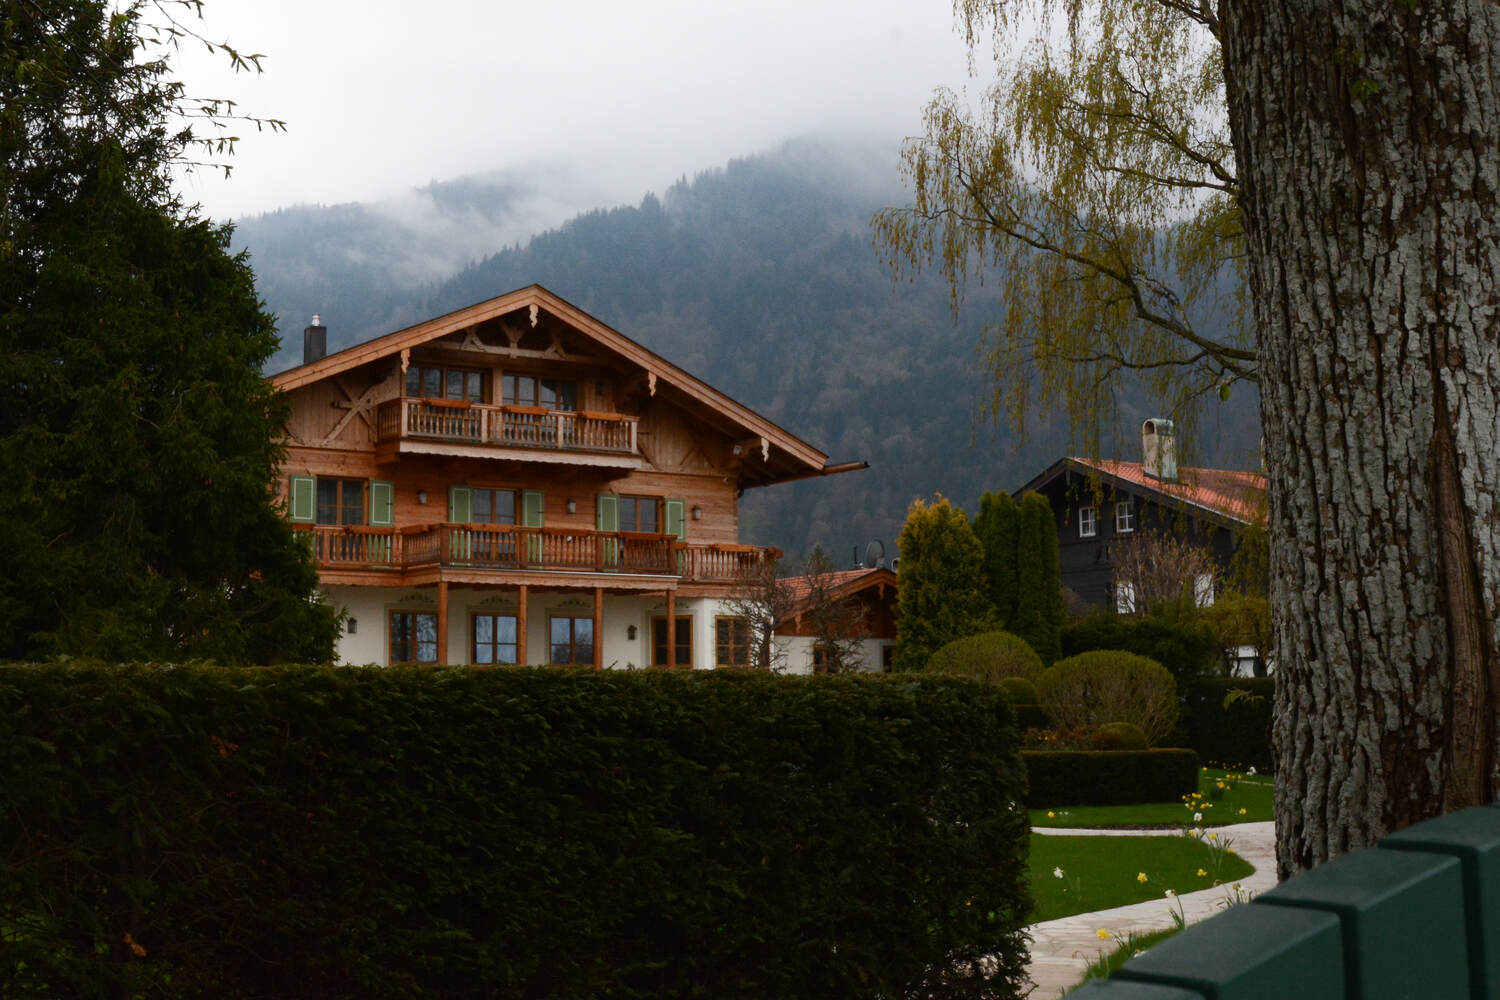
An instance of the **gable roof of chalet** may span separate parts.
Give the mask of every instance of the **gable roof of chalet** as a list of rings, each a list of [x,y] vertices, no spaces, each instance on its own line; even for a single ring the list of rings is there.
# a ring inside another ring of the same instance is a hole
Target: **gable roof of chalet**
[[[877,598],[885,598],[888,594],[894,599],[897,576],[892,570],[882,567],[872,567],[829,572],[826,576],[827,600],[845,600],[872,589],[877,589]],[[810,605],[812,588],[808,576],[787,577],[783,582],[787,587],[793,604],[791,615],[795,617],[805,612]]]
[[[1242,527],[1266,520],[1266,478],[1254,472],[1183,467],[1178,469],[1178,483],[1167,483],[1146,474],[1143,463],[1073,457],[1060,459],[1021,488],[1020,493],[1040,489],[1068,473],[1087,479],[1099,481],[1105,486],[1139,495],[1148,495],[1164,506],[1196,515],[1230,528]]]
[[[831,464],[826,454],[536,283],[350,347],[271,377],[274,387],[288,392],[458,333],[466,336],[462,347],[485,349],[472,331],[492,321],[529,330],[537,327],[543,316],[554,318],[605,351],[619,369],[645,379],[650,396],[660,394],[730,436],[741,459],[740,487],[752,487],[867,468],[865,460]],[[491,352],[503,357],[507,350],[491,348]]]

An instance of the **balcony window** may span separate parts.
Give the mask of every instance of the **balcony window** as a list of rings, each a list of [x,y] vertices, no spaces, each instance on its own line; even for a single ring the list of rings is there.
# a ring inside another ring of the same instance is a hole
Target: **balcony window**
[[[437,662],[438,616],[434,613],[397,611],[389,613],[389,663],[393,665],[419,663],[428,664]]]
[[[661,502],[658,498],[622,495],[619,499],[619,530],[629,532],[639,532],[658,533],[660,522],[659,515]]]
[[[503,403],[507,405],[530,406],[556,410],[573,411],[577,409],[577,382],[518,375],[503,375],[502,380]]]
[[[483,402],[483,372],[470,369],[412,365],[407,369],[405,394],[410,397],[436,398],[477,403]]]
[[[515,664],[518,657],[517,619],[515,615],[499,614],[478,614],[472,618],[472,662],[476,664]]]
[[[516,490],[506,489],[475,488],[472,491],[472,513],[473,523],[516,525]]]
[[[359,525],[365,522],[364,480],[356,480],[325,478],[319,477],[316,483],[316,523],[320,525]]]

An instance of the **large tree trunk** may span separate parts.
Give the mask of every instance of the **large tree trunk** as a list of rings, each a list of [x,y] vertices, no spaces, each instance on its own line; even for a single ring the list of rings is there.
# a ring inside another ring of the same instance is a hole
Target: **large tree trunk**
[[[1278,687],[1275,730],[1279,867],[1283,878],[1425,817],[1496,798],[1496,635],[1500,472],[1499,229],[1496,200],[1500,171],[1500,6],[1480,0],[1222,0],[1222,32],[1230,113],[1248,234],[1249,273],[1260,337],[1262,408],[1270,492],[1272,595]]]

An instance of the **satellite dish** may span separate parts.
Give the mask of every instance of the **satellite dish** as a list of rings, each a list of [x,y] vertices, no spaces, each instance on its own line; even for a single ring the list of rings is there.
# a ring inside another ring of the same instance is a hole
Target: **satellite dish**
[[[882,541],[875,539],[868,543],[865,550],[864,566],[874,568],[884,568],[885,547]]]

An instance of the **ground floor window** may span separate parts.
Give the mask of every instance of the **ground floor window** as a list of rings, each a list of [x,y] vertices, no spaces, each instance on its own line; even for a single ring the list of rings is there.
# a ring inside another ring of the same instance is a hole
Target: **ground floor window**
[[[715,659],[717,667],[749,667],[751,658],[749,626],[747,619],[740,617],[716,617],[715,622]]]
[[[693,667],[693,659],[692,616],[676,616],[675,637],[675,665],[679,667]],[[667,621],[665,616],[652,617],[652,666],[665,666],[668,662]]]
[[[389,623],[389,664],[437,663],[438,629],[438,617],[436,613],[401,611],[390,612]]]
[[[550,663],[560,665],[591,665],[594,660],[594,624],[591,617],[552,617],[549,624],[550,640]]]
[[[812,673],[819,674],[828,672],[830,659],[830,649],[826,644],[819,642],[812,647]]]
[[[472,662],[476,664],[514,664],[518,662],[518,633],[516,616],[504,614],[475,614],[472,620]]]

